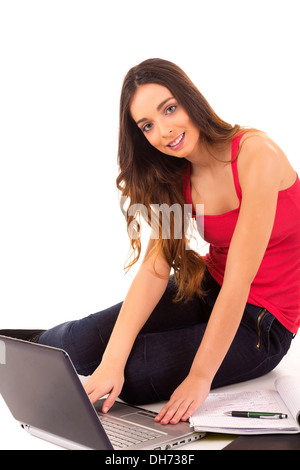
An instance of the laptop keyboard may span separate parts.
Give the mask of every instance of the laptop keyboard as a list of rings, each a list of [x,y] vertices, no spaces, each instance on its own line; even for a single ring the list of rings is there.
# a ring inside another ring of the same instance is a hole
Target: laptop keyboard
[[[114,448],[124,448],[151,440],[161,436],[161,433],[148,429],[128,423],[128,425],[122,421],[122,425],[120,422],[115,422],[107,418],[100,415],[99,417],[102,425],[111,443]]]

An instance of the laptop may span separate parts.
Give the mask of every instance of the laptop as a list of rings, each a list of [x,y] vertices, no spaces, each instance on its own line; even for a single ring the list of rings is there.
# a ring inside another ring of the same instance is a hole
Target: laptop
[[[195,441],[203,437],[205,433],[193,432],[188,422],[181,422],[175,425],[162,425],[154,421],[155,412],[138,407],[132,406],[122,402],[116,402],[107,414],[101,414],[102,400],[97,401],[94,405],[90,402],[79,377],[67,353],[63,350],[7,337],[0,336],[0,393],[13,416],[21,425],[23,429],[35,436],[67,449],[76,450],[129,450],[172,449]]]

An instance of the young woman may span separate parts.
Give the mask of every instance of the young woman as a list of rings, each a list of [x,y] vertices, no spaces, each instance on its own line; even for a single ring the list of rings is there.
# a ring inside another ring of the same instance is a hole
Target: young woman
[[[124,80],[120,106],[119,162],[120,170],[117,183],[124,199],[129,201],[127,224],[134,256],[131,266],[138,259],[141,249],[138,212],[130,211],[132,207],[143,207],[149,224],[155,204],[180,207],[183,215],[186,204],[192,205],[194,217],[209,244],[209,253],[204,257],[188,248],[186,231],[179,237],[174,237],[175,229],[186,219],[177,217],[170,211],[170,236],[163,236],[163,216],[158,217],[159,228],[150,239],[144,258],[124,302],[80,320],[68,322],[46,331],[2,331],[2,333],[65,349],[71,357],[78,373],[89,376],[85,388],[92,402],[108,393],[102,411],[107,412],[118,396],[126,401],[137,404],[168,400],[155,419],[163,424],[187,420],[206,398],[210,389],[258,377],[272,370],[287,352],[300,324],[300,180],[282,150],[263,132],[231,125],[219,118],[183,71],[171,62],[151,58],[131,69]],[[197,204],[204,204],[204,215],[196,215]]]

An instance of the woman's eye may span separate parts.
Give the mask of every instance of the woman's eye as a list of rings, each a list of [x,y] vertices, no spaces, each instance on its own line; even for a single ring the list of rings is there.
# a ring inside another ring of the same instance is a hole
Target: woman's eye
[[[165,110],[165,114],[170,114],[174,113],[177,107],[177,105],[170,105],[172,106],[168,106]],[[151,123],[147,123],[142,127],[142,131],[145,133],[149,132],[152,128],[152,124]]]
[[[175,105],[173,105],[166,108],[166,113],[169,114],[173,113],[176,109],[178,107]]]
[[[143,130],[144,132],[148,132],[151,128],[151,124],[147,124],[143,126]]]

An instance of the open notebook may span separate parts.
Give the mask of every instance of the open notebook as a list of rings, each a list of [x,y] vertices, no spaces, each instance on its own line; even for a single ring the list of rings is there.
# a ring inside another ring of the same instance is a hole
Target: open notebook
[[[197,431],[217,432],[233,434],[266,434],[289,433],[300,433],[300,377],[283,376],[274,381],[276,390],[270,390],[248,391],[224,393],[211,393],[203,404],[190,418],[190,425]],[[242,411],[252,411],[284,413],[289,414],[287,419],[237,418],[223,414],[235,410]]]

